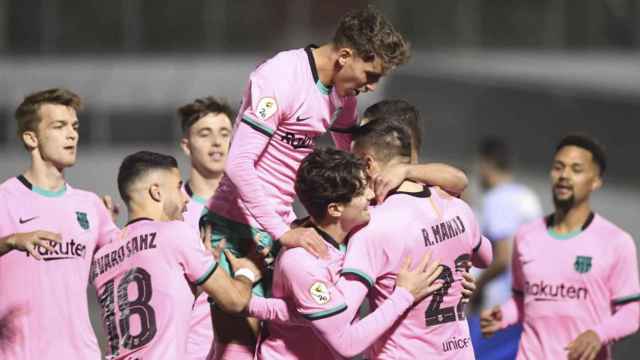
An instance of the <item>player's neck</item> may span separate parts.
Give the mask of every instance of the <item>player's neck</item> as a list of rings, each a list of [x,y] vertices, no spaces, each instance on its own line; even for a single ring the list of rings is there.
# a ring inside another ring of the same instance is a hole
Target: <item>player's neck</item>
[[[61,189],[65,186],[64,169],[59,169],[51,163],[43,160],[37,153],[32,159],[31,166],[25,171],[24,175],[30,183],[39,188],[49,191],[57,191]]]
[[[130,204],[128,214],[127,223],[137,219],[143,218],[147,218],[156,221],[169,221],[169,220],[162,210],[158,208],[147,206],[134,204]]]
[[[404,180],[398,188],[397,191],[409,193],[415,193],[420,192],[424,190],[424,185],[408,180]]]
[[[505,172],[494,172],[490,178],[489,179],[489,185],[491,189],[501,185],[512,181],[512,177],[511,173]]]
[[[188,181],[188,184],[193,194],[205,199],[210,198],[215,192],[218,186],[224,172],[217,173],[210,176],[206,176],[194,168],[192,168],[190,173],[190,177]]]
[[[335,68],[335,63],[337,59],[337,55],[335,53],[333,44],[329,43],[312,50],[313,55],[316,66],[316,70],[318,74],[319,79],[323,84],[328,86],[332,86],[334,82]]]
[[[346,240],[347,234],[348,236],[349,231],[348,231],[342,227],[340,222],[317,221],[312,218],[314,225],[332,237],[335,242],[339,244],[343,244]]]
[[[588,201],[584,201],[583,203],[566,210],[556,208],[553,221],[553,228],[557,233],[562,234],[569,233],[580,229],[585,223],[591,214],[592,210]]]

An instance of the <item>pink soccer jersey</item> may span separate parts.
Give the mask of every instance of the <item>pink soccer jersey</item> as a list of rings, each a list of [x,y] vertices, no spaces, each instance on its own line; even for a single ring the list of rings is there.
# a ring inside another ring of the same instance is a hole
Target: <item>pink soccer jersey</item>
[[[554,359],[567,358],[565,347],[581,333],[587,330],[594,330],[606,344],[617,339],[609,335],[610,329],[614,333],[630,324],[632,333],[638,327],[640,291],[635,244],[631,236],[599,215],[592,214],[580,231],[560,236],[550,228],[551,218],[539,219],[520,228],[515,237],[513,259],[513,277],[514,299],[519,303],[520,312],[513,302],[503,307],[503,325],[514,323],[520,318],[524,328],[518,351],[517,359]],[[614,320],[614,311],[621,307],[628,311],[629,317]],[[602,359],[611,359],[611,349],[606,345],[597,358]]]
[[[214,334],[213,330],[210,306],[208,299],[208,294],[202,293],[197,298],[193,306],[192,314],[189,325],[189,329],[187,343],[187,355],[189,359],[198,360],[206,359],[212,347],[214,340]],[[196,231],[199,231],[199,221],[206,209],[206,204],[208,200],[193,193],[187,181],[182,189],[186,192],[190,199],[186,211],[183,215],[184,221]]]
[[[92,277],[102,309],[103,324],[108,338],[107,354],[110,359],[177,359],[185,357],[187,343],[187,337],[194,299],[193,286],[202,284],[213,274],[217,265],[211,254],[205,250],[196,232],[182,221],[160,222],[142,218],[129,223],[122,231],[119,239],[103,247],[95,254],[92,269]]]
[[[232,220],[266,230],[276,239],[289,229],[288,225],[295,217],[291,206],[295,196],[294,187],[295,174],[303,158],[314,149],[316,138],[332,128],[348,128],[356,124],[356,100],[354,96],[339,97],[334,89],[327,88],[319,80],[312,54],[312,46],[302,49],[284,51],[260,65],[251,75],[243,96],[242,104],[235,127],[224,177],[208,207],[213,212]],[[332,132],[336,144],[340,149],[349,150],[350,135]],[[250,170],[241,166],[252,166]]]
[[[300,247],[286,250],[278,256],[273,277],[272,296],[286,300],[293,312],[311,321],[334,316],[346,310],[347,306],[342,295],[335,287],[339,278],[344,256],[344,249],[336,244],[332,244],[328,247],[330,256],[326,259],[318,259]],[[266,360],[319,359],[333,359],[331,348],[317,338],[311,326],[301,323],[296,325],[290,324],[282,324],[273,322],[267,324],[263,333],[269,335],[262,339],[257,351],[257,358]]]
[[[36,260],[26,252],[11,251],[0,258],[0,315],[11,309],[19,309],[20,316],[16,319],[19,333],[18,341],[3,347],[1,354],[7,359],[100,359],[99,347],[89,318],[86,294],[92,256],[96,248],[108,242],[117,229],[105,207],[95,194],[75,189],[68,185],[59,192],[46,191],[33,185],[23,176],[7,180],[0,187],[0,238],[15,233],[23,233],[41,230],[62,234],[62,243],[51,242],[54,252],[41,247],[36,247],[43,260]]]
[[[472,211],[462,200],[440,193],[432,188],[425,188],[423,192],[415,193],[396,192],[372,210],[369,224],[354,234],[350,240],[342,274],[356,276],[370,287],[369,296],[374,309],[389,297],[394,289],[397,274],[405,257],[411,256],[414,264],[421,259],[428,250],[432,251],[433,259],[439,259],[444,269],[439,278],[445,283],[442,288],[412,307],[403,318],[371,347],[368,355],[370,359],[423,359],[427,358],[450,359],[472,359],[474,355],[462,302],[461,285],[464,263],[472,259],[474,253],[486,239],[481,236],[478,224]]]

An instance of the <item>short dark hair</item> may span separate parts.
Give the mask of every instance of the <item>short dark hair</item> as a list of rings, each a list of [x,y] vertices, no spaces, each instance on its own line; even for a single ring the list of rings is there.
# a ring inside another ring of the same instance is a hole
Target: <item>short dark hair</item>
[[[392,117],[390,118],[381,118],[375,119],[360,127],[353,133],[353,143],[355,148],[363,148],[372,150],[380,162],[385,163],[398,156],[410,158],[411,154],[411,131],[406,124]]]
[[[127,205],[130,200],[129,189],[141,176],[151,170],[170,170],[178,167],[178,163],[173,156],[147,151],[139,151],[126,157],[121,164],[119,170],[117,179],[119,192],[122,199]]]
[[[567,146],[576,146],[589,151],[592,155],[593,160],[596,164],[598,166],[600,175],[604,175],[607,165],[606,153],[604,148],[597,140],[590,136],[585,134],[570,134],[562,138],[555,149],[555,155],[563,148]]]
[[[209,96],[210,97],[199,98],[190,103],[181,106],[177,111],[181,121],[181,127],[183,134],[187,134],[190,127],[203,117],[209,114],[223,114],[227,116],[233,125],[235,115],[229,104],[224,100]]]
[[[416,107],[404,100],[396,99],[391,99],[378,102],[370,106],[364,111],[363,116],[370,121],[381,118],[393,118],[407,125],[411,131],[414,143],[414,147],[419,150],[422,145],[422,133],[420,123],[420,117],[419,112]]]
[[[26,96],[16,109],[15,114],[15,118],[17,122],[17,134],[19,139],[25,131],[35,131],[41,120],[39,113],[41,106],[47,104],[53,104],[66,106],[78,111],[82,109],[82,101],[80,97],[70,90],[59,88],[54,88],[36,92]]]
[[[484,159],[494,164],[499,169],[505,171],[511,169],[512,154],[509,146],[505,140],[498,137],[492,136],[484,138],[480,143],[478,151],[480,156]]]
[[[408,62],[410,54],[410,45],[385,17],[376,9],[372,5],[365,8],[349,12],[340,21],[336,31],[333,40],[334,45],[341,47],[347,47],[352,48],[359,57],[368,62],[373,61],[377,56],[381,59],[383,66],[383,72]]]
[[[328,148],[315,150],[304,158],[297,172],[295,187],[296,194],[311,217],[317,220],[321,220],[326,216],[327,208],[330,203],[347,203],[360,194],[365,190],[366,184],[363,178],[364,174],[364,163],[353,154],[339,150]]]

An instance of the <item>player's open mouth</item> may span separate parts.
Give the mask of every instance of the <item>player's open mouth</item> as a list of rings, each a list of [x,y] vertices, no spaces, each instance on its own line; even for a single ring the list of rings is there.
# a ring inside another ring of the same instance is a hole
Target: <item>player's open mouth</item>
[[[209,153],[210,160],[211,159],[215,161],[222,161],[224,160],[224,156],[225,154],[221,152],[211,152],[213,153]]]
[[[76,148],[75,146],[65,146],[64,149],[69,151],[73,151],[74,152]]]
[[[573,192],[573,188],[571,186],[563,185],[558,185],[554,186],[554,192],[558,195],[567,195],[572,193]]]

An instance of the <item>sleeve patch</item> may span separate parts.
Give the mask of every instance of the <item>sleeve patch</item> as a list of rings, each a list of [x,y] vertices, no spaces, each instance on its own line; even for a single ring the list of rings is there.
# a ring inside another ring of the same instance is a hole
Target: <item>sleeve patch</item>
[[[325,283],[321,282],[315,282],[309,290],[310,295],[316,303],[320,305],[324,305],[330,302],[331,298],[330,292],[328,288]]]
[[[266,120],[277,112],[278,108],[277,103],[275,99],[270,97],[265,97],[260,99],[256,108],[256,115],[260,117],[261,120]]]

